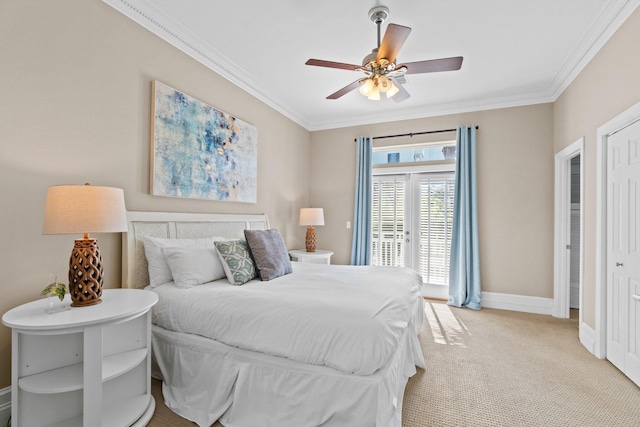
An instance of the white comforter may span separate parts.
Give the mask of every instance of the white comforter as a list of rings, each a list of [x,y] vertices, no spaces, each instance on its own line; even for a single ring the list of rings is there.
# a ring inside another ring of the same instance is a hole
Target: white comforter
[[[153,322],[165,329],[204,336],[231,346],[282,357],[303,363],[330,367],[346,373],[361,375],[370,375],[386,364],[398,346],[406,328],[419,328],[422,322],[423,301],[421,295],[421,277],[411,269],[392,267],[362,267],[293,263],[293,273],[265,282],[254,280],[242,286],[234,286],[223,280],[182,290],[170,283],[151,289],[159,294],[159,302],[153,309]]]

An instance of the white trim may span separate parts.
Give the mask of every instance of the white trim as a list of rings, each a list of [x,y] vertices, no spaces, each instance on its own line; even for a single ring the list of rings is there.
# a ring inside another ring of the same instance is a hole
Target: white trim
[[[536,104],[554,102],[640,4],[640,0],[607,0],[602,7],[602,12],[588,29],[578,48],[569,57],[555,79],[540,90],[522,94],[485,96],[467,100],[429,106],[420,106],[407,110],[364,113],[356,116],[324,120],[321,116],[313,117],[303,117],[296,112],[295,106],[287,105],[286,99],[278,99],[277,94],[262,87],[252,75],[235,64],[211,46],[177,23],[163,12],[149,0],[101,0],[178,49],[182,51],[309,131],[316,131],[344,127],[439,116]]]
[[[11,415],[11,386],[0,389],[0,427],[8,426],[8,421]]]
[[[198,37],[187,28],[183,27],[148,0],[102,0],[107,4],[149,31],[176,48],[258,99],[304,128],[308,129],[312,126],[296,113],[294,109],[286,107],[274,94],[264,90],[254,77],[224,56],[212,46]]]
[[[569,318],[570,284],[569,278],[570,258],[570,251],[565,247],[570,241],[571,190],[571,159],[580,154],[580,193],[582,199],[584,194],[584,164],[585,138],[582,137],[555,155],[554,224],[554,295],[552,316],[560,318]],[[582,319],[582,295],[583,273],[584,235],[584,214],[583,203],[580,203],[580,253],[579,268],[580,300],[579,304],[580,322]]]
[[[609,0],[603,3],[601,11],[598,15],[597,21],[589,28],[585,36],[576,49],[567,59],[565,63],[552,82],[550,89],[551,90],[550,97],[555,101],[566,89],[607,42],[611,37],[622,25],[640,4],[639,0]]]
[[[372,169],[372,176],[395,175],[400,175],[413,174],[428,173],[455,172],[455,160],[435,160],[435,161],[403,163],[397,165],[393,164],[388,164],[374,165]]]
[[[423,297],[428,298],[439,299],[447,301],[449,297],[449,286],[445,285],[436,285],[425,283],[427,284],[423,284],[421,293]]]
[[[607,304],[606,296],[607,270],[606,266],[607,240],[607,156],[608,136],[640,119],[640,102],[625,111],[601,126],[597,128],[596,193],[596,271],[595,296],[596,300],[595,309],[595,329],[593,354],[601,359],[606,357],[606,320],[607,314],[606,310]]]
[[[595,343],[596,335],[595,330],[585,323],[581,321],[579,324],[579,339],[582,344],[587,350],[593,354],[595,354]]]
[[[481,305],[484,308],[488,308],[508,310],[537,314],[552,315],[553,299],[549,298],[500,293],[488,292],[482,292]]]

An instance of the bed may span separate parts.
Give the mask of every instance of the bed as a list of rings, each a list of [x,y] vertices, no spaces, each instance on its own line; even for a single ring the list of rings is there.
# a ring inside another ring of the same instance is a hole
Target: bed
[[[400,426],[404,391],[407,381],[425,361],[416,335],[423,322],[423,303],[420,276],[411,270],[402,268],[364,267],[291,263],[291,272],[265,282],[255,278],[240,286],[232,286],[228,277],[192,286],[182,286],[182,276],[174,269],[174,278],[161,285],[146,259],[153,261],[150,250],[145,251],[145,244],[154,239],[176,239],[189,242],[207,239],[233,242],[245,238],[245,229],[264,234],[270,227],[266,215],[190,214],[149,212],[128,212],[128,232],[123,237],[123,287],[149,289],[159,294],[159,302],[153,309],[152,345],[154,366],[153,376],[163,380],[163,397],[169,409],[203,427],[212,425],[217,419],[226,427],[271,426]],[[193,263],[206,249],[171,249],[162,249],[165,256],[181,255]]]

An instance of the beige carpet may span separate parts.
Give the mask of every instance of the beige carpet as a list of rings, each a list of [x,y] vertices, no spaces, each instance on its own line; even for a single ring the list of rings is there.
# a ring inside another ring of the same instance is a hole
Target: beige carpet
[[[488,309],[477,311],[452,308],[440,303],[427,302],[425,309],[427,321],[419,334],[426,360],[426,368],[410,379],[405,394],[403,417],[403,427],[455,426],[640,426],[640,389],[608,362],[594,357],[579,343],[577,319],[562,320],[547,316]],[[177,416],[163,405],[159,381],[153,381],[153,393],[158,406],[149,427],[178,427],[196,425]]]

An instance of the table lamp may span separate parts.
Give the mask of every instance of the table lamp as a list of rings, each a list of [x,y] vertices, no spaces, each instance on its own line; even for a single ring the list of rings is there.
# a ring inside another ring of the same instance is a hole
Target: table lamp
[[[128,230],[123,189],[116,188],[86,185],[68,185],[52,186],[48,188],[45,207],[43,234],[84,234],[83,238],[75,240],[69,263],[69,291],[72,301],[71,305],[77,307],[90,306],[101,302],[103,279],[103,265],[96,238],[89,238],[89,233],[123,232]]]
[[[315,252],[317,240],[315,230],[313,226],[324,225],[324,216],[322,208],[300,208],[299,226],[308,226],[306,233],[306,252]]]

